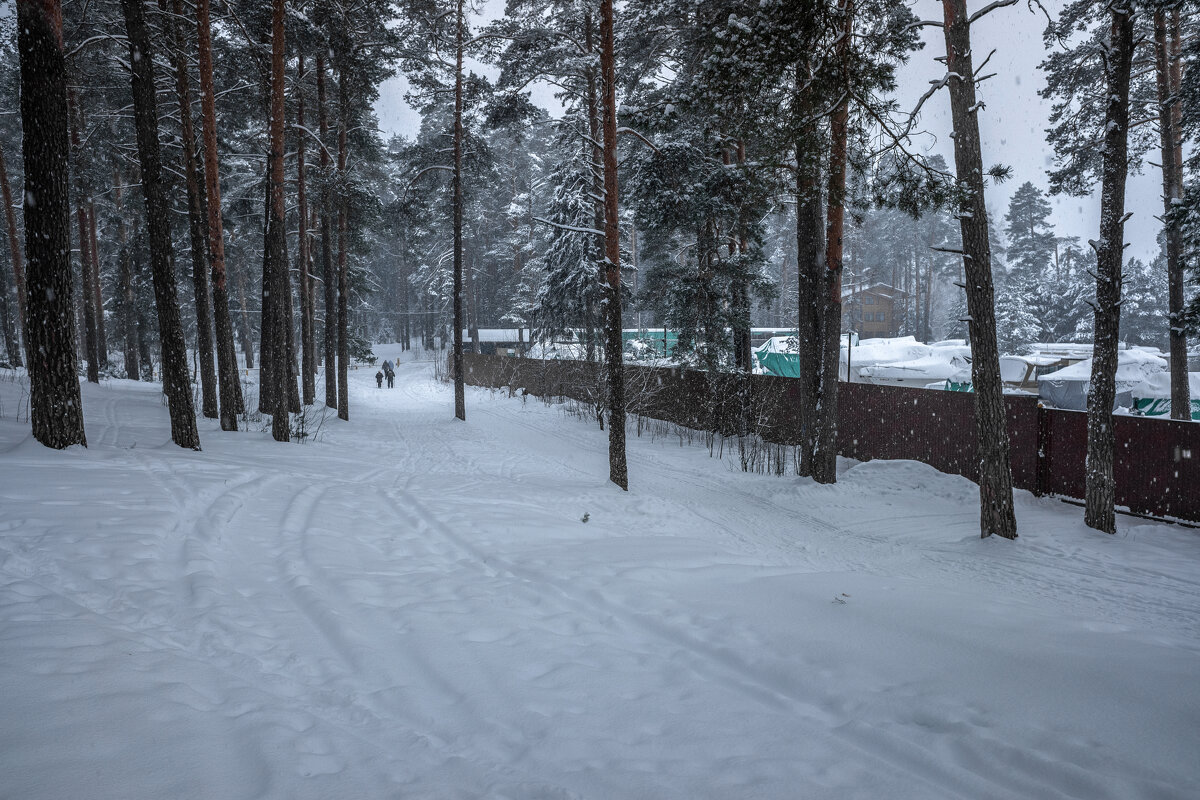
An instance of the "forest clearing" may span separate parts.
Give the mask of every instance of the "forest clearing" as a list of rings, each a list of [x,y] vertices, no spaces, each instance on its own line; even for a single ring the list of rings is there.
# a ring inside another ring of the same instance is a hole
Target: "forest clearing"
[[[557,407],[469,387],[472,418],[464,424],[446,414],[452,389],[432,378],[432,365],[380,347],[381,356],[399,360],[396,389],[376,389],[373,368],[349,372],[355,422],[329,418],[305,444],[272,444],[265,424],[230,433],[203,419],[204,451],[174,447],[158,386],[117,379],[83,387],[90,447],[57,452],[38,445],[20,418],[21,384],[8,372],[0,382],[3,531],[0,550],[0,795],[24,798],[252,797],[673,798],[1187,798],[1200,780],[1200,700],[1194,682],[1200,651],[1200,539],[1194,529],[1122,518],[1118,536],[1096,536],[1072,506],[1016,492],[1021,546],[979,536],[974,484],[913,462],[840,463],[838,483],[752,475],[670,438],[629,437],[631,490],[618,492],[605,480],[606,434]]]

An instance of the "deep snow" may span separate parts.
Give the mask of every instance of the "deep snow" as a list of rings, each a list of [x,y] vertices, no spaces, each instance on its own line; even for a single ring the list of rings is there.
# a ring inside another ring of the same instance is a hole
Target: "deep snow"
[[[227,434],[201,419],[202,453],[173,447],[158,386],[119,381],[83,386],[89,447],[54,453],[33,442],[19,413],[21,386],[6,372],[0,385],[0,798],[106,798],[1195,798],[1200,784],[1200,531],[1124,518],[1114,538],[1085,529],[1079,508],[1018,493],[1019,541],[979,540],[976,486],[909,461],[846,465],[836,486],[741,473],[678,440],[630,437],[630,493],[607,484],[606,433],[539,402],[469,388],[467,423],[453,420],[450,387],[432,381],[430,363],[402,363],[394,391],[374,387],[374,369],[351,372],[351,423],[326,419],[317,442],[277,445],[262,431]]]

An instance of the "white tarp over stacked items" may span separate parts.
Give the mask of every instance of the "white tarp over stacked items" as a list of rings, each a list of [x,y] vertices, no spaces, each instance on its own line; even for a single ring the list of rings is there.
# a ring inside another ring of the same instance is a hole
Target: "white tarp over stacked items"
[[[901,385],[906,386],[944,388],[947,381],[969,382],[971,373],[971,350],[964,340],[950,340],[929,344],[920,343],[912,336],[894,338],[865,340],[851,351],[842,348],[843,373],[849,358],[849,369],[855,381],[880,385]]]
[[[1144,396],[1145,389],[1165,376],[1169,387],[1169,377],[1166,360],[1154,351],[1138,347],[1131,347],[1118,351],[1118,365],[1116,373],[1116,408],[1133,408],[1135,396]],[[1038,378],[1040,400],[1047,405],[1060,409],[1077,410],[1086,410],[1093,362],[1092,357]]]

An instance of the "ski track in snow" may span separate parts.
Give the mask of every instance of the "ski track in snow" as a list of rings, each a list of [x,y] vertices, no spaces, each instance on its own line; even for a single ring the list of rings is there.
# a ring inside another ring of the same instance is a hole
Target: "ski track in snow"
[[[1122,520],[1121,536],[1105,538],[1082,527],[1080,509],[1018,493],[1021,540],[978,540],[976,486],[912,462],[843,463],[838,485],[741,474],[700,447],[630,436],[631,493],[607,484],[606,432],[536,401],[468,388],[468,423],[454,421],[450,387],[432,381],[429,362],[401,363],[395,390],[375,389],[372,370],[351,371],[351,423],[327,417],[316,442],[278,446],[261,429],[229,435],[201,419],[202,453],[174,448],[158,387],[122,381],[83,387],[90,448],[51,453],[30,439],[26,422],[0,417],[0,748],[0,798],[325,797],[512,798],[1186,798],[1200,785],[1200,534],[1183,528]],[[17,384],[0,381],[2,408],[16,408]]]

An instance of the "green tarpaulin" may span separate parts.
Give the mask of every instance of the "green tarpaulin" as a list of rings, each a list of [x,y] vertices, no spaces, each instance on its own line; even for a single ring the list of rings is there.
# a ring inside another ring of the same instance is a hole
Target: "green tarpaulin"
[[[1171,403],[1169,399],[1163,398],[1134,398],[1134,411],[1141,415],[1149,417],[1170,417]],[[1200,399],[1191,399],[1191,420],[1200,422]]]

